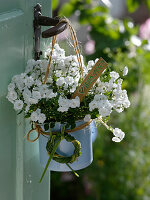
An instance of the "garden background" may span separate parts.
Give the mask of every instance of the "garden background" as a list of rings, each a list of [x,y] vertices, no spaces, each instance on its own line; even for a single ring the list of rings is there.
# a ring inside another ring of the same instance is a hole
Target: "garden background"
[[[82,53],[85,57],[85,61],[102,57],[108,62],[111,70],[121,71],[126,65],[129,69],[129,72],[125,79],[123,87],[127,89],[131,103],[130,108],[121,114],[114,113],[110,120],[111,125],[122,129],[126,134],[125,139],[120,143],[116,143],[112,142],[110,133],[102,126],[98,127],[98,134],[93,146],[94,159],[92,164],[87,168],[79,171],[80,178],[76,178],[72,173],[65,173],[51,172],[51,199],[55,200],[59,199],[64,200],[124,200],[150,200],[150,110],[150,88],[149,84],[150,80],[150,0],[121,0],[101,0],[73,0],[63,1],[55,0],[53,3],[53,16],[66,16],[70,19],[77,32],[77,36],[80,42]],[[73,48],[67,43],[68,32],[65,32],[59,35],[59,45],[64,48],[69,55]]]

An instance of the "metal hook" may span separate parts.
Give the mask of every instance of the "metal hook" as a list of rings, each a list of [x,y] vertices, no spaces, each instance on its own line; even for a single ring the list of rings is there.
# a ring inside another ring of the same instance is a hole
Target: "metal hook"
[[[41,30],[41,26],[55,26],[47,30],[42,32],[42,37],[44,38],[48,38],[58,34],[64,31],[67,27],[67,23],[65,22],[58,23],[60,22],[60,19],[56,17],[57,18],[52,18],[44,16],[42,16],[41,11],[41,6],[42,5],[38,4],[34,7],[34,19],[33,23],[34,25],[34,29],[35,47],[35,60],[36,60],[40,59],[40,55],[42,55],[42,51],[40,51],[40,42]]]

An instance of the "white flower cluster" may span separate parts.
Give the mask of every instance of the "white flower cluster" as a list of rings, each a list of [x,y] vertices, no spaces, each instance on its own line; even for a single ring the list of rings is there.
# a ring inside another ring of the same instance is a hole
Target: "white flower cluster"
[[[41,106],[40,108],[38,103],[43,102],[52,101],[52,97],[55,105],[55,111],[60,113],[63,117],[63,112],[68,112],[68,110],[79,108],[85,104],[80,104],[80,100],[78,96],[74,99],[67,98],[72,96],[76,89],[81,83],[81,72],[79,66],[78,61],[76,56],[65,56],[65,51],[56,44],[53,52],[52,61],[48,78],[46,84],[43,84],[48,64],[48,58],[50,54],[51,49],[48,49],[45,53],[45,59],[36,61],[32,59],[28,61],[25,72],[20,74],[13,77],[11,82],[8,87],[8,93],[7,97],[10,102],[14,104],[14,109],[17,111],[23,111],[30,117],[31,121],[40,123],[44,123],[46,120],[46,113],[41,113],[44,112]],[[110,77],[108,82],[104,81],[100,77],[86,96],[91,95],[93,97],[88,99],[88,104],[86,104],[86,112],[82,116],[86,122],[90,120],[92,115],[88,114],[96,111],[93,110],[97,109],[100,116],[105,117],[109,116],[114,109],[119,113],[130,106],[130,102],[128,98],[126,90],[122,90],[121,86],[123,80],[120,78],[118,72],[113,71],[108,74]],[[84,76],[86,76],[98,60],[92,61],[88,62],[86,67],[83,62],[83,57],[81,57],[82,62],[83,66],[83,70]],[[123,137],[121,130],[116,128],[113,133],[115,136],[112,141],[121,141]],[[127,75],[128,71],[126,66],[123,71],[123,76]]]
[[[43,124],[46,119],[46,118],[45,114],[41,113],[41,109],[37,109],[37,110],[32,112],[31,116],[31,120],[35,122],[37,122],[37,121],[42,124]]]
[[[63,112],[67,112],[69,108],[75,108],[80,107],[80,100],[78,96],[74,99],[70,99],[64,98],[60,96],[58,101],[59,105],[58,111]]]
[[[58,44],[56,44],[53,52],[52,63],[50,67],[50,73],[48,78],[46,84],[42,84],[44,80],[48,64],[48,60],[46,59],[36,61],[32,59],[27,62],[25,73],[20,74],[13,77],[11,82],[8,87],[8,93],[7,97],[10,102],[14,104],[14,109],[17,111],[24,109],[26,114],[29,110],[31,105],[36,104],[42,99],[44,98],[48,100],[57,96],[58,92],[53,92],[53,85],[55,81],[57,89],[55,88],[62,96],[60,96],[58,101],[59,105],[58,111],[63,112],[68,111],[69,108],[75,108],[80,106],[80,101],[78,97],[71,100],[66,98],[64,94],[65,91],[72,93],[76,90],[76,88],[79,84],[80,75],[80,71],[77,60],[76,56],[65,56],[65,51],[60,48]],[[31,114],[31,120],[33,121],[42,121],[40,116],[40,120],[38,120],[36,111]],[[50,49],[48,49],[45,54],[47,58],[50,53]],[[85,70],[85,66],[83,64],[84,68]],[[45,117],[42,118],[45,119]],[[82,60],[83,62],[83,57]]]
[[[110,78],[109,82],[103,82],[99,81],[97,84],[96,90],[97,94],[95,95],[94,100],[90,102],[89,106],[89,110],[92,111],[97,108],[99,110],[99,114],[103,117],[109,116],[111,113],[113,109],[120,113],[121,112],[125,109],[123,108],[127,108],[130,106],[130,102],[128,98],[126,90],[123,90],[121,89],[122,79],[119,78],[119,74],[114,71],[113,70],[110,74],[111,80]],[[108,92],[112,92],[112,96],[111,98],[105,94],[110,93]]]

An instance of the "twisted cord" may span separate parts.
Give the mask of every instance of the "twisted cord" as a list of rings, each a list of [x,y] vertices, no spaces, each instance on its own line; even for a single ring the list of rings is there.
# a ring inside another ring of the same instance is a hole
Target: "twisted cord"
[[[68,19],[66,17],[65,19],[61,19],[59,23],[57,25],[63,22],[66,22],[68,27],[69,27],[70,32],[74,46],[75,53],[76,53],[79,65],[81,71],[82,79],[84,75],[83,74],[83,70],[81,56],[78,42],[77,37],[75,31],[72,26]],[[49,61],[45,75],[45,77],[43,83],[44,84],[46,84],[47,79],[49,74],[51,62],[52,60],[52,56],[54,48],[56,41],[57,35],[55,35],[54,37],[53,35],[52,42],[52,48],[50,54]]]

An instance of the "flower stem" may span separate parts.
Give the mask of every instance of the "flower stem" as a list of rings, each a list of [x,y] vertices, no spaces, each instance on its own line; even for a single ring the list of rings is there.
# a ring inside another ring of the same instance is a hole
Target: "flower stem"
[[[100,116],[98,119],[98,121],[106,127],[109,131],[113,132],[113,128],[112,127],[107,125],[108,124],[104,122]]]
[[[51,161],[55,153],[57,148],[59,145],[61,141],[61,138],[54,146],[54,147],[50,155],[49,154],[49,158],[46,165],[41,177],[39,182],[41,183],[42,180],[44,176]]]

